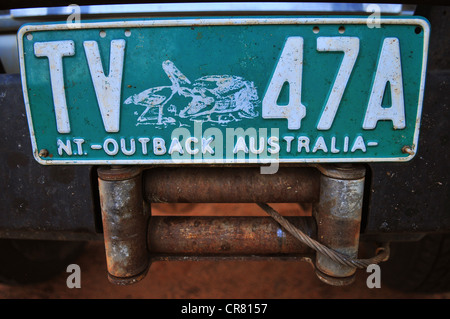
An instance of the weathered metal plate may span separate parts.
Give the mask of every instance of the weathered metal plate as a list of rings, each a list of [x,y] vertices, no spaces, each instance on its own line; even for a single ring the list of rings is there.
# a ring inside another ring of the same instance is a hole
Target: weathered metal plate
[[[41,164],[75,164],[262,163],[273,161],[294,163],[335,162],[398,162],[410,160],[417,151],[430,27],[427,21],[421,18],[381,18],[379,27],[368,25],[367,17],[311,18],[284,17],[280,18],[198,18],[137,20],[82,23],[76,26],[65,24],[26,25],[19,30],[18,37],[23,91],[35,158]]]

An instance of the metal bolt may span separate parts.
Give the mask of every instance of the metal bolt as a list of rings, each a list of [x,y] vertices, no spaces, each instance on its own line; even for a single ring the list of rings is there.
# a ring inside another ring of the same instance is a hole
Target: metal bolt
[[[415,154],[413,150],[412,150],[410,146],[404,145],[406,146],[403,146],[401,150],[402,150],[403,153],[406,153],[410,155],[414,155]]]
[[[49,151],[46,149],[41,149],[38,155],[41,157],[45,157],[49,156]]]

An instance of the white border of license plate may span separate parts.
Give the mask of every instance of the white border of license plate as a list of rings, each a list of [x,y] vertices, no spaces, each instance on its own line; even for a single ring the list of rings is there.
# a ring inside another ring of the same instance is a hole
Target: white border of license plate
[[[281,18],[259,18],[195,18],[158,20],[126,21],[85,22],[80,24],[78,29],[130,28],[137,27],[160,27],[183,26],[209,26],[232,25],[267,25],[300,24],[318,25],[325,24],[367,24],[368,18],[297,18],[293,17]],[[33,155],[40,164],[49,165],[65,165],[69,164],[102,165],[141,164],[141,165],[164,164],[216,164],[217,160],[212,162],[204,159],[198,160],[143,160],[139,159],[123,160],[49,160],[40,158],[33,127],[27,90],[23,44],[23,37],[29,32],[38,31],[69,30],[74,27],[61,22],[61,24],[35,25],[26,25],[19,29],[18,36],[19,61],[21,72],[21,78],[28,123],[31,136]],[[349,162],[405,162],[411,160],[415,155],[417,150],[424,92],[430,29],[429,24],[424,20],[416,18],[382,18],[382,24],[409,25],[418,25],[423,28],[424,38],[423,55],[418,110],[415,125],[413,142],[409,156],[388,158],[324,158],[320,159],[296,158],[272,160],[281,163],[326,163]],[[228,164],[240,163],[239,161],[223,159],[222,164]],[[254,163],[261,164],[261,160],[246,160],[245,163]],[[269,160],[263,163],[273,162]]]

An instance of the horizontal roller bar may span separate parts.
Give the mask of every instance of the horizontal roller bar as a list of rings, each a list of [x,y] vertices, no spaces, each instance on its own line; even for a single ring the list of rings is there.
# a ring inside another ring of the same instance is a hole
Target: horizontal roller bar
[[[148,231],[148,248],[151,255],[215,256],[251,256],[256,255],[261,256],[307,254],[313,251],[281,228],[279,224],[270,217],[229,217],[191,216],[187,217],[181,216],[151,216]],[[309,216],[287,217],[290,222],[310,236],[314,238],[316,233],[316,226],[313,218]]]
[[[281,167],[276,174],[261,174],[259,167],[234,168],[226,167],[216,168],[210,167],[196,168],[182,167],[180,168],[159,168],[149,169],[143,172],[144,188],[144,198],[150,202],[159,203],[253,203],[257,202],[276,203],[310,203],[317,202],[319,198],[320,174],[317,169],[310,167]]]

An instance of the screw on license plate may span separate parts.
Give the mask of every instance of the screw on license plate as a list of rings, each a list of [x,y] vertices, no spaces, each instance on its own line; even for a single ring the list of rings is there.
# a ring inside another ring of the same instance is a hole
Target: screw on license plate
[[[405,153],[412,155],[414,155],[414,151],[412,150],[410,146],[405,145],[405,146],[402,147],[402,152]]]
[[[39,156],[42,157],[47,157],[49,155],[49,151],[46,149],[41,149],[39,153]]]

